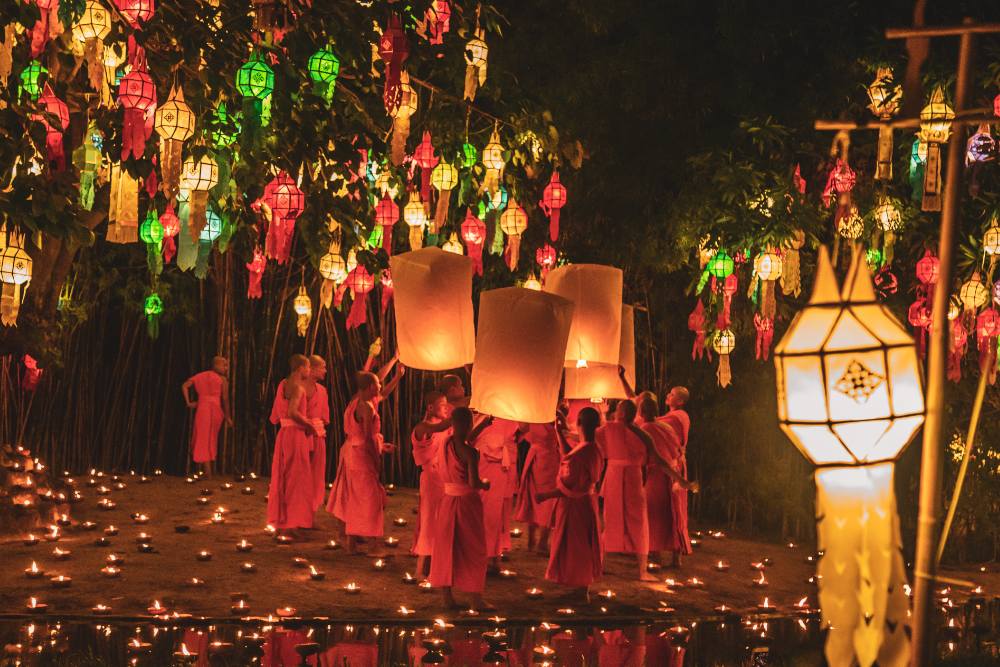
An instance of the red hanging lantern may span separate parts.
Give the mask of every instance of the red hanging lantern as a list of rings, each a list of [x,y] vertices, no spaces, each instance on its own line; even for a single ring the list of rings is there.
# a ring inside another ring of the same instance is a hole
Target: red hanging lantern
[[[385,268],[381,273],[380,277],[381,291],[381,313],[384,317],[388,305],[392,300],[394,293],[394,286],[390,270]]]
[[[247,295],[249,299],[261,298],[262,294],[261,284],[263,275],[266,268],[266,258],[261,248],[256,246],[251,260],[246,265],[248,272],[248,288]]]
[[[916,275],[921,284],[918,289],[921,291],[923,296],[928,296],[932,294],[933,290],[933,285],[937,283],[940,272],[939,260],[928,248],[922,258],[917,262],[915,267]]]
[[[31,58],[38,59],[44,51],[51,37],[57,36],[61,30],[58,16],[59,0],[34,0],[40,12],[40,18],[30,30],[30,50]]]
[[[425,19],[427,27],[427,38],[432,45],[439,45],[443,44],[444,35],[448,33],[450,29],[451,8],[448,0],[433,0],[425,13]]]
[[[977,318],[976,325],[977,347],[979,351],[980,372],[987,373],[990,384],[995,384],[997,375],[997,342],[1000,335],[1000,311],[991,306],[980,313]]]
[[[25,391],[33,392],[35,391],[43,373],[43,369],[38,366],[38,361],[28,354],[23,355],[23,363],[25,367],[21,385]]]
[[[159,220],[163,228],[163,254],[164,262],[169,263],[176,252],[176,243],[174,239],[179,233],[180,229],[180,221],[175,212],[172,204],[168,204],[167,208],[159,218]]]
[[[430,202],[430,191],[431,175],[433,168],[439,163],[439,158],[435,156],[430,131],[424,131],[421,142],[415,149],[413,155],[413,161],[421,170],[421,198],[427,208]]]
[[[155,12],[155,7],[154,0],[114,0],[114,4],[122,15],[133,29],[141,29],[141,24],[150,20]]]
[[[557,255],[555,248],[546,243],[536,250],[536,262],[540,267],[543,280],[551,269],[556,265]]]
[[[50,116],[35,113],[32,118],[43,123],[46,128],[46,141],[47,161],[56,172],[65,170],[65,152],[63,144],[63,132],[68,128],[70,120],[69,110],[65,102],[56,97],[50,86],[46,83],[41,94],[38,99],[38,103]]]
[[[353,296],[353,301],[346,325],[348,329],[356,328],[367,321],[367,296],[374,288],[374,278],[360,262],[348,275],[345,283],[352,292]]]
[[[483,248],[486,238],[486,228],[485,223],[473,214],[471,208],[467,210],[467,215],[461,225],[461,233],[462,239],[466,246],[467,255],[472,259],[475,270],[479,276],[483,276],[483,262],[482,260]]]
[[[379,41],[378,52],[385,65],[385,84],[383,100],[386,111],[390,113],[398,107],[400,102],[400,82],[403,64],[409,55],[409,46],[399,16],[391,15]]]
[[[398,206],[387,193],[375,207],[375,224],[379,225],[382,229],[382,246],[388,255],[392,256],[392,234],[394,224],[399,220],[400,210]]]
[[[567,199],[567,193],[566,188],[560,183],[558,171],[554,170],[549,183],[546,186],[543,191],[543,195],[540,205],[544,213],[550,218],[549,236],[552,241],[557,240],[559,233],[559,226],[560,210],[565,206]]]
[[[926,338],[932,321],[931,310],[925,298],[919,298],[908,308],[908,321],[914,328],[917,334],[916,339],[917,349],[922,359],[926,353]]]
[[[128,42],[132,70],[120,79],[118,100],[124,110],[124,124],[122,138],[122,161],[131,155],[140,160],[144,153],[146,142],[152,133],[156,106],[156,87],[147,70],[145,50],[136,44],[134,36],[130,36]]]
[[[282,171],[265,186],[262,201],[270,211],[268,230],[265,241],[265,251],[267,257],[276,259],[279,264],[285,264],[289,258],[296,220],[303,211],[305,202],[304,194],[286,172]]]
[[[692,350],[692,360],[703,359],[706,349],[706,340],[705,323],[706,319],[703,302],[699,299],[695,308],[689,315],[688,320],[688,329],[695,334]]]
[[[950,322],[949,351],[947,370],[947,378],[954,382],[960,382],[962,377],[962,371],[961,364],[967,350],[968,340],[968,332],[962,320],[962,317],[957,317]]]

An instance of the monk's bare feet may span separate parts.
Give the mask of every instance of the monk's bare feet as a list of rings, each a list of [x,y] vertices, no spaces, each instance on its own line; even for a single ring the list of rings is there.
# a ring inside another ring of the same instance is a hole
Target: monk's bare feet
[[[646,571],[641,571],[639,578],[640,581],[649,582],[657,582],[660,580],[656,576]]]

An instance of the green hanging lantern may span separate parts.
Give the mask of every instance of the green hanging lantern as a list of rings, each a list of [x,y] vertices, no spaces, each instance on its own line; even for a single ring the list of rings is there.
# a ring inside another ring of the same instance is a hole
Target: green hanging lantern
[[[151,244],[157,245],[162,242],[164,235],[164,230],[155,211],[151,209],[144,220],[139,229],[139,235],[141,240],[148,245]]]
[[[339,60],[333,52],[325,47],[313,53],[308,62],[308,73],[314,84],[314,92],[325,100],[328,105],[331,103],[337,78],[339,74],[340,64]]]
[[[73,163],[79,173],[79,204],[83,209],[88,211],[92,209],[98,172],[102,162],[101,145],[103,139],[95,124],[91,122],[82,144],[74,150],[72,155]]]
[[[485,193],[487,200],[487,209],[490,211],[502,211],[506,210],[509,197],[507,189],[503,186],[500,186],[493,194]]]
[[[218,239],[223,230],[223,220],[214,210],[208,209],[206,213],[206,219],[207,221],[200,234],[199,241],[211,243]]]
[[[478,162],[479,156],[479,150],[472,144],[467,142],[463,144],[462,149],[461,161],[463,168],[469,168],[473,166]]]
[[[883,262],[883,255],[880,249],[876,248],[869,248],[866,252],[866,261],[871,271],[875,272],[880,268]]]
[[[734,272],[735,266],[733,258],[728,255],[725,250],[720,249],[708,262],[706,269],[711,276],[717,279],[723,280]]]
[[[271,96],[274,90],[274,73],[270,66],[260,59],[260,55],[254,54],[250,60],[238,69],[236,76],[236,87],[238,91],[244,98],[244,117],[256,121],[261,126],[269,125],[270,115],[270,104]]]
[[[21,72],[19,76],[20,81],[19,86],[19,95],[27,94],[34,101],[36,102],[42,90],[41,77],[48,74],[47,70],[38,60],[32,60]]]
[[[220,101],[214,112],[209,124],[211,128],[210,138],[215,148],[220,149],[227,148],[235,142],[241,129],[240,114],[229,114],[225,103]]]
[[[158,338],[159,332],[159,319],[163,311],[163,302],[157,293],[154,292],[147,296],[144,302],[144,311],[147,321],[147,332],[150,338],[154,340]]]

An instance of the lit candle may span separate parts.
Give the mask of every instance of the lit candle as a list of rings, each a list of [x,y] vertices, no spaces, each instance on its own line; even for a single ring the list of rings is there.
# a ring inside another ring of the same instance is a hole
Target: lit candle
[[[557,614],[568,616],[576,614],[575,609],[566,607],[557,609]]]
[[[70,526],[71,522],[67,514],[61,514],[58,520],[57,519],[57,524],[61,527],[65,527]]]
[[[372,567],[377,570],[384,570],[386,566],[386,561],[381,558],[377,558],[372,562]]]
[[[272,525],[268,524],[263,531],[267,534],[271,536],[275,536],[277,533],[277,529]]]
[[[288,606],[284,606],[276,610],[277,615],[280,617],[286,618],[294,616],[296,612],[295,608]]]
[[[205,585],[204,580],[196,577],[193,577],[187,580],[188,586],[193,587],[201,587]]]
[[[796,548],[797,546],[797,544],[793,542],[789,541],[786,545],[787,548],[792,549]]]
[[[108,511],[115,509],[116,503],[110,499],[104,498],[98,502],[98,506],[103,510]]]
[[[393,522],[395,526],[404,527],[407,525],[407,521],[405,518],[401,517],[395,517],[393,521]]]
[[[199,505],[207,505],[210,501],[209,497],[201,496],[196,499],[196,503]]]
[[[200,550],[196,555],[197,561],[207,561],[211,560],[212,556],[211,552],[204,550]]]
[[[133,519],[136,524],[144,524],[148,523],[149,519],[147,515],[143,513],[139,513],[134,516]]]
[[[513,528],[510,532],[510,536],[513,538],[519,538],[522,534],[522,532],[520,528]]]
[[[240,568],[243,573],[252,573],[256,572],[256,567],[254,563],[248,561],[241,564]]]
[[[309,561],[305,558],[300,556],[292,558],[293,565],[297,568],[305,568],[309,565]]]
[[[526,596],[530,599],[540,599],[543,595],[543,591],[536,587],[530,587],[526,592]]]
[[[415,613],[413,609],[408,608],[402,605],[398,609],[398,613],[403,616],[407,616],[411,615]]]
[[[235,549],[239,552],[250,552],[253,548],[253,544],[248,542],[244,537],[237,544]]]
[[[173,652],[174,659],[183,663],[190,664],[194,664],[198,658],[198,654],[189,651],[185,643],[182,642],[179,651]]]
[[[279,546],[287,546],[293,543],[293,539],[289,536],[285,535],[278,535],[275,539]]]
[[[118,554],[113,553],[106,556],[106,562],[110,565],[115,565],[119,566],[124,564],[124,557]]]
[[[608,601],[612,600],[616,597],[616,593],[610,589],[606,589],[599,592],[598,596]]]
[[[690,635],[690,629],[685,626],[677,625],[668,629],[668,634],[672,643],[675,644],[686,644]]]
[[[721,531],[714,531],[709,533],[712,538],[715,539],[722,539],[725,537],[725,533]]]
[[[39,602],[35,597],[31,597],[27,605],[26,606],[29,612],[36,613],[44,613],[47,609],[47,604]]]
[[[509,579],[516,578],[517,572],[507,568],[499,570],[499,575],[503,578]]]
[[[93,521],[85,521],[80,524],[81,529],[88,531],[97,529],[97,523]]]
[[[153,545],[145,542],[142,542],[137,545],[137,550],[141,553],[153,553],[155,550]]]
[[[22,541],[25,546],[36,546],[39,542],[39,538],[33,534],[29,533]]]
[[[725,572],[729,571],[730,567],[730,563],[725,560],[719,560],[715,565],[715,569],[720,572]]]
[[[109,487],[102,485],[96,489],[97,494],[103,496],[110,494],[111,490]]]
[[[48,541],[57,541],[61,538],[60,532],[58,526],[54,525],[50,525],[48,531],[45,535],[45,539]]]
[[[222,512],[217,511],[212,515],[211,523],[216,524],[221,524],[225,522],[224,516]]]
[[[756,587],[768,587],[768,582],[765,577],[763,571],[761,571],[759,577],[753,580],[753,585]]]
[[[220,487],[224,490],[229,490],[233,488],[233,483],[229,482],[226,482]]]
[[[325,578],[325,574],[322,572],[317,570],[313,565],[309,565],[310,573],[310,578],[315,581],[320,581]]]
[[[329,550],[335,550],[340,548],[340,544],[334,539],[331,539],[326,543],[325,548]]]
[[[350,582],[343,587],[344,592],[351,594],[356,594],[360,593],[361,589],[359,585],[354,582]]]
[[[765,597],[762,603],[758,605],[758,609],[762,611],[773,611],[777,608],[775,604],[770,603],[768,597]]]
[[[245,600],[241,599],[231,606],[231,614],[238,615],[246,613],[249,609],[249,608]]]
[[[24,572],[26,577],[31,579],[35,579],[40,578],[44,576],[44,572],[40,569],[38,567],[35,561],[32,561],[31,566],[25,569]]]
[[[58,575],[50,578],[50,584],[55,588],[66,588],[70,586],[72,582],[72,578],[64,575]]]
[[[136,537],[135,541],[138,543],[152,543],[152,536],[149,534],[144,532],[140,532]]]
[[[415,578],[409,572],[405,572],[402,581],[404,584],[411,585],[415,585],[417,582]]]
[[[127,487],[125,483],[119,481],[114,484],[114,488],[117,490],[123,490]]]
[[[111,565],[107,565],[100,570],[103,576],[107,578],[115,578],[120,577],[121,569],[115,566]]]
[[[693,588],[704,588],[704,581],[696,577],[692,577],[687,580],[686,585]]]
[[[109,526],[105,528],[104,533],[107,536],[114,536],[118,535],[119,531],[117,527],[113,525],[109,525]]]
[[[92,607],[92,612],[96,615],[108,615],[111,611],[111,607],[102,603],[99,603]]]
[[[398,538],[390,536],[385,538],[384,543],[387,547],[392,548],[396,548],[399,542]]]
[[[167,610],[158,600],[154,600],[154,603],[146,610],[152,615],[156,615],[163,614],[167,612]]]
[[[758,571],[761,571],[765,569],[765,564],[762,562],[758,561],[756,562],[752,562],[750,565],[751,569]]]
[[[135,637],[126,644],[127,651],[131,654],[145,654],[151,652],[152,648],[152,644],[142,641],[137,637]]]
[[[254,490],[251,486],[246,486],[242,488],[241,493],[244,495],[251,496],[249,495],[254,495]]]
[[[690,541],[692,548],[700,548],[701,544],[701,540],[700,540],[696,538],[692,538]]]
[[[433,587],[431,583],[427,580],[423,580],[418,584],[418,588],[423,592],[431,592]]]
[[[658,572],[661,568],[661,564],[651,561],[647,563],[647,568],[646,568],[648,572]]]
[[[721,604],[714,607],[714,611],[720,613],[725,614],[731,611],[731,608],[724,604]]]

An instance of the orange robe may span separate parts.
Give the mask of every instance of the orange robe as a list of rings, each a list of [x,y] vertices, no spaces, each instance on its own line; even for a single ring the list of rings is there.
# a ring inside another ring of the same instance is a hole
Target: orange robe
[[[438,510],[429,577],[431,584],[436,587],[453,587],[464,592],[477,593],[482,592],[485,586],[487,555],[484,521],[483,500],[469,481],[468,468],[455,454],[450,437],[439,449],[439,469],[444,493]]]
[[[326,432],[322,436],[314,437],[313,449],[310,455],[310,460],[313,472],[315,496],[315,509],[319,509],[323,504],[325,493],[326,455]],[[326,388],[317,383],[312,396],[308,397],[306,411],[311,419],[316,419],[322,422],[325,428],[330,423],[329,412],[329,400]],[[278,386],[270,417],[271,423],[277,425],[287,408],[287,401],[284,397],[285,380],[283,379]]]
[[[601,456],[595,444],[589,441],[577,445],[562,458],[555,484],[563,495],[555,499],[549,563],[545,574],[546,578],[566,586],[580,587],[589,585],[601,576],[603,558],[595,486],[600,476]]]
[[[411,434],[412,452],[415,464],[421,467],[419,490],[418,519],[414,535],[414,541],[411,553],[420,556],[431,556],[433,548],[434,529],[443,493],[443,486],[437,466],[439,448],[452,435],[449,429],[420,440]]]
[[[197,405],[195,412],[191,443],[192,458],[197,464],[216,460],[218,435],[224,419],[221,401],[221,397],[224,386],[224,378],[212,370],[196,373],[191,379],[197,395]]]
[[[643,484],[643,468],[646,463],[645,444],[623,423],[615,421],[600,427],[596,434],[597,445],[607,462],[607,468],[601,491],[604,502],[604,521],[603,542],[606,552],[644,554],[648,552],[648,522],[645,490]]]
[[[267,504],[267,519],[269,524],[279,529],[312,528],[315,510],[313,499],[313,478],[310,457],[314,442],[313,436],[304,429],[302,425],[287,416],[288,403],[286,399],[277,404],[281,406],[279,419],[280,427],[275,443]]]
[[[514,492],[510,489],[511,471],[513,469],[516,480],[517,455],[514,435],[518,427],[517,422],[496,418],[491,425],[485,428],[477,438],[474,445],[480,453],[479,472],[482,478],[490,481],[490,488],[480,492],[483,500],[486,547],[488,556],[495,557],[511,549],[510,526]]]
[[[344,417],[345,441],[341,448],[338,472],[327,503],[327,510],[345,523],[346,535],[366,537],[381,537],[384,532],[384,510],[386,495],[381,480],[382,437],[380,431],[380,419],[376,406],[372,405],[373,415],[370,433],[365,433],[354,413],[360,399],[355,398],[348,404]]]
[[[662,468],[658,461],[650,461],[647,467],[646,491],[649,532],[649,551],[672,550],[674,532],[673,499],[673,481]],[[642,423],[640,427],[652,438],[656,452],[676,470],[674,449],[671,443],[672,435],[670,428],[658,421]]]
[[[668,427],[671,436],[668,440],[675,464],[674,470],[687,480],[686,450],[690,425],[690,417],[684,410],[678,409],[669,411],[666,415],[660,417],[658,421]],[[672,516],[672,530],[670,542],[666,549],[686,554],[693,553],[688,528],[688,490],[673,483],[671,504]]]
[[[536,493],[550,491],[556,487],[556,479],[560,465],[559,445],[554,428],[551,424],[530,425],[525,437],[530,444],[522,473],[515,515],[516,520],[543,527],[550,527],[555,498],[540,502],[536,500]]]

